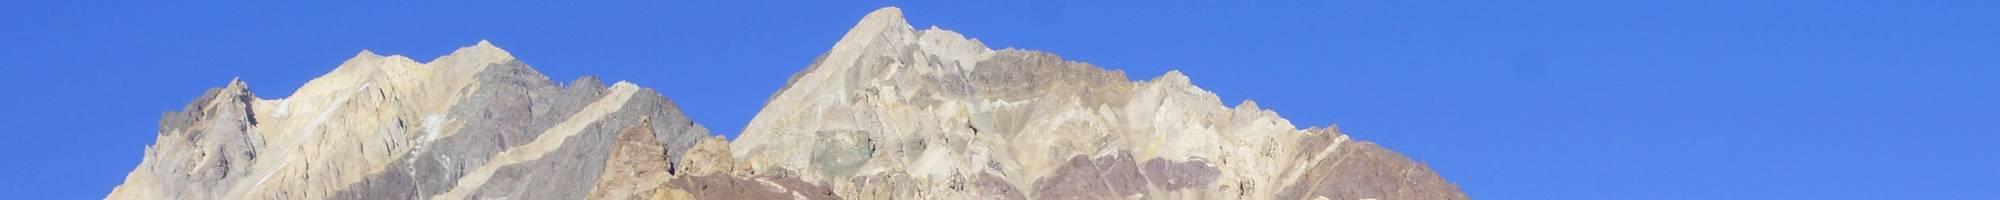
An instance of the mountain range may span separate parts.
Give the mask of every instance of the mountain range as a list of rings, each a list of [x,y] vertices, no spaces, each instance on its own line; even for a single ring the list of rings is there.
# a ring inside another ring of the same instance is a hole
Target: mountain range
[[[1457,187],[1421,163],[1370,142],[1349,137],[1334,126],[1302,128],[1249,100],[1229,106],[1178,71],[1135,82],[1123,73],[1033,50],[995,49],[948,29],[911,27],[897,7],[871,11],[829,49],[777,90],[734,141],[716,135],[684,115],[672,100],[655,91],[623,81],[609,84],[592,76],[558,83],[486,40],[429,61],[363,51],[283,98],[269,99],[251,93],[248,84],[236,79],[201,95],[183,109],[162,115],[156,142],[146,148],[145,158],[106,199],[1467,199]]]

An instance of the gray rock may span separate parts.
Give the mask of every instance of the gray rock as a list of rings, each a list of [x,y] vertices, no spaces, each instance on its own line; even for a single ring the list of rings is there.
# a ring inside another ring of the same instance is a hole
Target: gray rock
[[[898,8],[885,8],[871,13],[772,96],[735,142],[713,136],[655,91],[624,82],[607,84],[591,76],[560,85],[485,40],[428,62],[362,52],[283,99],[263,99],[251,94],[240,80],[207,92],[182,110],[162,115],[158,138],[142,162],[106,199],[1467,199],[1458,188],[1421,163],[1370,142],[1356,140],[1334,128],[1301,128],[1248,100],[1231,108],[1178,71],[1143,81],[1131,81],[1123,73],[1037,51],[987,48],[978,40],[935,27],[919,30],[909,26]]]

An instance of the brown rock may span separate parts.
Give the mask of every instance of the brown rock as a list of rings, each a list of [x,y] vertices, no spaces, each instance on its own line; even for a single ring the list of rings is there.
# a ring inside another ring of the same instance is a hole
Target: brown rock
[[[651,119],[643,119],[638,125],[620,131],[609,158],[605,160],[604,170],[588,197],[590,199],[644,199],[651,196],[649,191],[665,184],[671,176],[666,147],[653,136]]]

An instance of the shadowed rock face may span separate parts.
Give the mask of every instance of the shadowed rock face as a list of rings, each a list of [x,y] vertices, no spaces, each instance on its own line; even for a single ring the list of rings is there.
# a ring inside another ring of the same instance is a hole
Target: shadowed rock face
[[[686,176],[675,179],[669,184],[670,193],[685,194],[676,196],[692,197],[689,199],[843,199],[834,195],[832,190],[816,185],[800,181],[794,178],[765,176],[749,177],[740,177],[721,175],[709,175],[707,176]]]
[[[1319,197],[1326,197],[1330,199],[1360,199],[1364,198],[1385,199],[1467,199],[1455,186],[1447,182],[1423,165],[1369,142],[1347,141],[1330,149],[1333,155],[1310,164],[1299,182],[1288,186],[1279,192],[1279,199],[1297,199]],[[1332,139],[1308,140],[1309,141],[1327,141]]]
[[[1116,199],[1130,197],[1143,197],[1150,186],[1147,178],[1136,165],[1129,153],[1119,153],[1103,157],[1091,159],[1080,156],[1074,157],[1061,167],[1053,174],[1035,182],[1036,188],[1034,192],[1037,199]]]
[[[603,84],[593,77],[579,78],[568,88],[558,88],[529,68],[516,62],[506,65],[493,66],[495,71],[478,75],[482,84],[464,101],[452,107],[450,113],[455,116],[467,116],[461,119],[463,124],[456,134],[437,139],[424,147],[436,146],[442,148],[417,148],[404,159],[395,160],[386,171],[371,175],[362,182],[340,191],[336,196],[363,199],[392,199],[421,197],[421,195],[442,193],[458,180],[466,169],[483,165],[487,159],[504,150],[528,142],[548,129],[583,108],[584,104],[598,100],[606,93]]]
[[[232,79],[225,88],[210,89],[181,111],[165,113],[162,117],[158,138],[159,143],[148,147],[146,154],[149,160],[160,160],[143,164],[129,175],[128,181],[156,186],[148,191],[170,192],[155,197],[181,199],[204,199],[217,198],[216,193],[233,185],[250,171],[247,166],[257,158],[257,154],[263,147],[262,141],[254,132],[253,128],[257,126],[251,107],[254,97],[243,82]]]
[[[145,159],[107,199],[1467,199],[1456,187],[1419,162],[1330,128],[1301,128],[1250,101],[1228,107],[1178,71],[1143,81],[1129,81],[1125,74],[1043,52],[988,48],[975,39],[935,27],[919,30],[908,25],[898,8],[885,8],[868,14],[836,44],[777,91],[734,142],[710,135],[659,93],[622,81],[609,86],[590,76],[560,85],[485,40],[428,62],[363,52],[281,100],[258,98],[239,80],[209,91],[180,111],[163,114],[157,143],[148,147]]]
[[[1220,172],[1204,160],[1194,159],[1183,161],[1171,161],[1155,158],[1146,161],[1142,166],[1142,170],[1148,178],[1150,184],[1163,190],[1172,191],[1208,185],[1214,182]]]

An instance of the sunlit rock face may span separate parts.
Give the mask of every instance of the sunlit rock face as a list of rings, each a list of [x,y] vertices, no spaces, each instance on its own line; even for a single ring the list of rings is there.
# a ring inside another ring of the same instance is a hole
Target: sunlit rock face
[[[867,15],[824,55],[774,95],[731,147],[735,156],[752,174],[790,177],[833,188],[841,197],[953,199],[995,198],[1074,199],[1308,199],[1322,196],[1337,199],[1414,197],[1428,199],[1464,198],[1461,192],[1422,165],[1374,145],[1353,140],[1331,128],[1303,129],[1250,101],[1230,107],[1177,71],[1135,83],[1123,73],[1041,52],[1011,49],[995,50],[955,32],[934,27],[918,30],[906,23],[899,8],[885,8]]]
[[[582,199],[606,168],[614,146],[622,129],[642,128],[644,142],[656,143],[663,152],[680,152],[711,134],[685,118],[671,102],[652,91],[622,82],[607,86],[593,77],[584,77],[566,85],[559,85],[492,44],[483,41],[428,62],[419,62],[400,56],[383,56],[363,51],[331,72],[313,80],[288,97],[268,100],[250,93],[245,82],[235,81],[201,96],[183,110],[164,115],[157,142],[149,147],[144,160],[111,195],[111,199],[381,199],[505,197]],[[679,154],[661,153],[659,161],[677,161]]]
[[[1425,166],[1372,143],[1355,140],[1333,128],[1301,128],[1248,100],[1230,107],[1177,71],[1135,82],[1123,73],[1033,50],[991,49],[958,33],[933,27],[920,30],[910,26],[896,7],[872,11],[828,50],[776,92],[734,142],[714,136],[682,114],[671,101],[651,90],[623,82],[608,85],[590,76],[559,85],[485,40],[429,62],[363,52],[284,98],[266,99],[249,93],[246,82],[232,81],[199,97],[184,109],[163,115],[158,140],[109,199],[1466,199],[1463,193]]]

